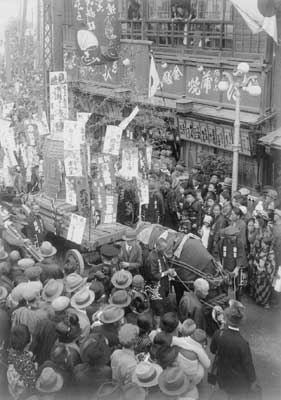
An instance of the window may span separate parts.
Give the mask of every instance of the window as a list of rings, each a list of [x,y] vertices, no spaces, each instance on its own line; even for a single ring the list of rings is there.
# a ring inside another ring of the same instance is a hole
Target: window
[[[148,5],[148,15],[149,19],[167,19],[171,18],[171,0],[149,0]]]
[[[211,19],[220,20],[230,20],[232,17],[232,9],[230,0],[198,0],[193,2],[193,7],[196,11],[196,14],[199,19],[204,19],[213,20]]]

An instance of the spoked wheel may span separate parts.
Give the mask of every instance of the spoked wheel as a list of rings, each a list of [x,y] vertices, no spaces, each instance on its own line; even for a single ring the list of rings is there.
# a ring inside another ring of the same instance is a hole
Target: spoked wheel
[[[73,266],[77,272],[81,275],[83,275],[85,266],[84,264],[84,260],[81,254],[78,250],[74,249],[71,249],[67,251],[65,256],[65,260],[64,264],[67,265],[67,264]]]

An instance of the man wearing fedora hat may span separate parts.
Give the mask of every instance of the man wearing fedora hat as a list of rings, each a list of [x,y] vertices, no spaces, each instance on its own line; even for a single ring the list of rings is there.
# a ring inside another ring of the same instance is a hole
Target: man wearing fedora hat
[[[46,241],[45,241],[41,244],[40,249],[40,253],[44,260],[40,263],[41,269],[42,267],[41,280],[44,284],[47,280],[52,279],[62,279],[63,277],[63,271],[61,267],[56,263],[56,258],[55,258],[57,251],[57,250],[50,242]]]
[[[119,347],[119,343],[118,334],[119,329],[122,324],[125,313],[123,308],[115,306],[111,304],[106,306],[101,311],[98,317],[101,325],[93,327],[93,332],[97,332],[104,336],[108,340],[108,344],[112,351]]]
[[[198,399],[198,392],[195,386],[191,382],[188,377],[181,368],[177,366],[173,366],[168,368],[163,371],[159,377],[159,387],[161,392],[165,395],[169,397],[187,399],[194,400]]]
[[[224,313],[225,314],[226,326],[223,330],[218,330],[214,335],[210,347],[211,353],[216,354],[217,362],[217,380],[219,387],[227,393],[230,399],[247,399],[250,391],[256,389],[256,375],[249,344],[242,336],[239,329],[244,318],[245,314],[245,308],[240,302],[236,301],[231,303]]]
[[[63,388],[64,380],[63,382],[63,377],[52,368],[50,367],[45,367],[41,372],[41,373],[36,382],[36,389],[41,393],[45,395],[49,394],[53,394],[59,392]],[[52,397],[53,400],[56,397]]]
[[[147,399],[166,399],[161,392],[161,396],[158,384],[159,378],[163,370],[158,364],[145,361],[141,361],[136,367],[133,373],[132,378],[132,382],[145,389],[147,393]]]
[[[123,237],[124,243],[121,243],[120,248],[120,252],[119,259],[121,268],[127,269],[134,274],[138,274],[140,269],[142,265],[142,250],[140,246],[136,241],[137,235],[135,231],[131,229],[128,229]]]

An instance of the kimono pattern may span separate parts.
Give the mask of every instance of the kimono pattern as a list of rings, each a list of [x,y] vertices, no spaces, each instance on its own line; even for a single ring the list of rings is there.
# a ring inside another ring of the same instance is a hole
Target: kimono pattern
[[[273,247],[273,242],[267,243],[263,242],[263,236],[256,240],[255,252],[254,263],[255,270],[254,283],[254,298],[257,304],[264,306],[269,303],[272,291],[273,280],[276,272],[275,257]]]

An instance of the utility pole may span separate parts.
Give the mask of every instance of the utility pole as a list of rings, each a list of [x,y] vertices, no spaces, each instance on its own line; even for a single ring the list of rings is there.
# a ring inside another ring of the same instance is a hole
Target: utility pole
[[[23,56],[24,52],[24,43],[25,37],[26,23],[27,5],[27,0],[23,0],[23,4],[21,18],[20,41],[20,45],[21,53]]]

